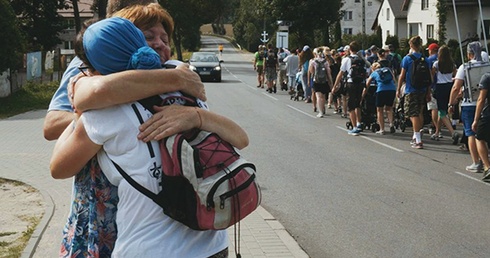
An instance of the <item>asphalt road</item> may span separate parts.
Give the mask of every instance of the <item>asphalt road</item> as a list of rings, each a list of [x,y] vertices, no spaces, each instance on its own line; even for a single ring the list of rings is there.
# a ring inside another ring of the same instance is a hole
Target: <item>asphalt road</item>
[[[250,146],[241,152],[245,157],[256,164],[263,191],[263,206],[282,223],[309,255],[314,258],[335,257],[490,257],[490,204],[490,185],[479,180],[481,174],[468,173],[464,169],[470,162],[469,154],[452,145],[448,134],[440,141],[433,141],[425,134],[423,151],[410,148],[411,127],[406,131],[380,136],[368,131],[359,136],[348,136],[345,126],[346,120],[328,110],[325,118],[316,118],[311,105],[290,100],[289,95],[282,90],[272,95],[257,87],[256,73],[252,69],[252,54],[236,51],[226,40],[203,35],[203,50],[217,51],[219,42],[224,43],[223,83],[205,83],[210,109],[231,118],[245,128],[250,138]]]

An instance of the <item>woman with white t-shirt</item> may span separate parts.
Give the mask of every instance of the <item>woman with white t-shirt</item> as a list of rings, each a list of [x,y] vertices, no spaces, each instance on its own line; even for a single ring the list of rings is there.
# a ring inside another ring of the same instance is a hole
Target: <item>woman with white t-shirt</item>
[[[434,63],[431,71],[432,73],[432,78],[435,74],[436,81],[435,94],[435,99],[437,100],[438,118],[437,122],[440,126],[436,126],[436,131],[431,138],[436,139],[440,134],[440,127],[441,123],[448,129],[453,140],[452,144],[456,145],[459,139],[459,135],[453,128],[447,116],[449,99],[450,94],[453,83],[453,78],[456,73],[456,67],[451,57],[448,46],[443,45],[445,46],[441,46],[438,52],[438,59]]]
[[[140,124],[153,115],[139,103],[135,102],[98,110],[88,111],[82,114],[78,120],[65,130],[56,144],[50,164],[51,173],[54,178],[66,178],[75,175],[92,156],[96,154],[103,172],[112,184],[118,186],[119,201],[116,221],[118,229],[118,235],[112,257],[227,257],[228,238],[226,230],[214,231],[195,231],[165,215],[160,207],[150,199],[140,193],[124,180],[112,163],[113,160],[136,181],[144,187],[156,193],[160,191],[161,163],[160,152],[156,141],[144,142],[137,139]],[[131,69],[157,69],[161,67],[159,55],[147,45],[143,33],[128,20],[120,18],[109,18],[91,25],[83,35],[83,47],[76,48],[80,57],[92,72],[104,75]],[[164,108],[178,110],[181,118],[179,122],[184,130],[195,128],[214,132],[238,148],[242,148],[248,145],[248,137],[241,127],[229,119],[207,111],[205,103],[200,102],[200,108],[172,105]],[[179,91],[165,96],[180,96]],[[152,146],[154,154],[149,153],[148,144]],[[173,123],[178,121],[166,121]]]

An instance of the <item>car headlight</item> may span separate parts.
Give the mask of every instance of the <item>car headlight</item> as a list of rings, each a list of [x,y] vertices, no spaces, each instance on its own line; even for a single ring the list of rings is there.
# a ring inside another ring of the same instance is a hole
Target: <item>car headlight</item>
[[[220,66],[216,66],[214,69],[214,70],[219,71],[221,70],[221,67]]]
[[[194,71],[198,70],[197,69],[195,66],[191,65],[189,65],[189,68]]]

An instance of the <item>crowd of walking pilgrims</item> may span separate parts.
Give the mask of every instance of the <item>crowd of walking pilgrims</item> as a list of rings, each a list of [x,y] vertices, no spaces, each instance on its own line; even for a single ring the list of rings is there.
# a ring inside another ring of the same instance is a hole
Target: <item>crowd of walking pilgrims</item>
[[[466,48],[466,61],[458,67],[453,60],[448,46],[431,43],[424,50],[421,38],[416,35],[409,40],[410,49],[408,54],[402,58],[391,44],[380,48],[374,45],[364,51],[356,41],[338,49],[330,49],[327,45],[314,48],[306,45],[302,48],[292,49],[276,48],[271,45],[260,45],[254,56],[253,66],[257,74],[258,88],[263,88],[271,94],[277,92],[277,87],[289,93],[292,99],[312,104],[313,112],[317,113],[316,117],[322,118],[326,115],[327,109],[333,109],[333,113],[349,119],[347,123],[349,135],[357,136],[364,130],[370,129],[377,134],[395,133],[397,129],[403,131],[408,127],[412,128],[413,134],[410,144],[413,149],[424,149],[424,140],[437,141],[443,137],[442,130],[446,129],[453,144],[470,153],[471,162],[465,169],[470,172],[483,173],[482,180],[490,182],[488,147],[490,140],[490,114],[488,89],[490,88],[490,65],[488,55],[479,41],[469,42]],[[465,83],[469,67],[479,67],[482,72],[475,83]],[[423,133],[430,133],[424,139]]]

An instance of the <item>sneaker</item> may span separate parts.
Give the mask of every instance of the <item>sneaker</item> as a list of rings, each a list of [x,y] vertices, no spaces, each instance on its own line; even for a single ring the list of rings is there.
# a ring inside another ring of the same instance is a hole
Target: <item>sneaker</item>
[[[434,134],[432,135],[431,135],[430,139],[432,140],[439,141],[439,139],[438,135]]]
[[[490,182],[490,169],[487,168],[487,170],[485,170],[483,176],[482,180],[486,182]]]
[[[382,130],[380,130],[376,132],[376,134],[383,135],[386,133]]]
[[[344,118],[348,118],[347,114],[342,114],[341,117]]]
[[[333,113],[334,114],[338,114],[340,112],[338,110],[334,110]]]
[[[361,125],[357,127],[357,130],[360,132],[364,131],[363,130],[363,126]]]
[[[319,112],[316,117],[319,118],[323,118],[323,113],[321,112]]]
[[[352,130],[348,131],[349,136],[350,135],[357,136],[360,134],[360,130],[359,132],[358,128],[353,128]]]
[[[395,128],[396,127],[392,126],[390,128],[390,133],[392,133],[392,134],[396,132]]]
[[[412,145],[412,148],[419,149],[423,149],[423,142],[419,142],[421,143],[416,143]]]
[[[414,138],[412,138],[410,142],[411,145],[415,145],[416,143],[416,139]]]
[[[458,132],[454,132],[452,136],[453,143],[452,141],[453,146],[454,145],[458,145],[456,144],[460,141],[459,140],[460,137]]]
[[[327,107],[329,109],[331,109],[332,107],[329,103]]]
[[[468,166],[466,166],[466,171],[476,173],[481,173],[482,171],[482,166],[481,168],[480,164],[474,163]]]

